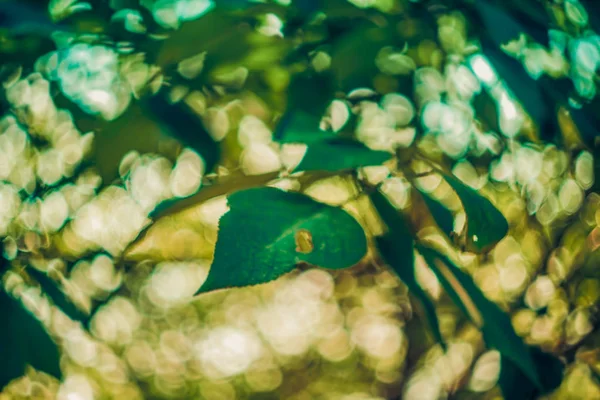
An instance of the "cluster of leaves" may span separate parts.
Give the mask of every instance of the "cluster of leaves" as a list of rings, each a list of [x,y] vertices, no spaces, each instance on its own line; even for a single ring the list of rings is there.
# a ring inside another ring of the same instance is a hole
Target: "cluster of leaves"
[[[198,293],[265,283],[293,270],[299,263],[332,269],[349,268],[367,257],[369,243],[373,241],[378,254],[406,285],[423,306],[433,336],[443,344],[434,304],[417,281],[414,268],[416,250],[423,257],[450,296],[472,323],[482,330],[487,346],[501,352],[501,374],[499,382],[506,398],[525,399],[554,390],[562,379],[562,363],[556,358],[524,343],[514,331],[508,315],[486,297],[469,276],[442,251],[418,238],[413,216],[403,214],[394,207],[379,188],[370,186],[356,177],[359,168],[387,164],[395,174],[411,177],[411,149],[391,153],[367,148],[347,130],[336,134],[320,130],[320,120],[336,93],[371,83],[376,70],[374,60],[379,49],[385,46],[400,46],[408,40],[392,28],[413,18],[422,18],[424,32],[431,31],[436,13],[450,12],[453,8],[436,1],[424,1],[405,12],[385,14],[373,9],[359,9],[339,1],[314,1],[287,8],[271,3],[231,10],[229,2],[218,3],[214,11],[168,36],[159,46],[146,37],[110,31],[99,12],[87,15],[116,38],[127,37],[168,75],[179,61],[206,50],[205,72],[192,81],[169,75],[173,82],[204,89],[216,84],[209,71],[218,65],[235,63],[252,51],[245,28],[256,21],[256,16],[270,11],[285,19],[284,64],[298,69],[286,93],[287,105],[274,134],[280,144],[299,143],[306,146],[306,154],[291,173],[350,175],[361,189],[361,195],[368,197],[387,229],[383,235],[373,238],[354,217],[342,208],[321,203],[304,194],[263,186],[281,176],[279,172],[206,186],[193,197],[160,205],[152,215],[154,219],[226,194],[229,211],[221,218],[214,258],[209,275]],[[502,45],[524,33],[541,41],[551,21],[542,19],[528,8],[510,1],[504,9],[487,0],[452,3],[480,23],[481,48],[542,132],[542,139],[563,142],[553,134],[558,131],[557,106],[567,109],[583,140],[582,146],[594,148],[599,126],[593,103],[575,108],[568,95],[573,91],[568,80],[532,79],[515,60],[500,50]],[[0,348],[3,359],[15,359],[13,371],[3,371],[1,385],[20,375],[26,363],[59,377],[58,352],[41,327],[6,293],[0,291],[1,312],[15,319],[2,342],[17,344]],[[507,234],[509,226],[501,212],[487,199],[449,173],[447,168],[426,160],[435,173],[441,175],[461,200],[467,221],[459,240],[465,250],[479,254],[487,252]],[[219,162],[220,146],[209,135],[199,119],[182,105],[166,102],[168,92],[162,90],[158,95],[140,99],[139,106],[164,124],[174,137],[201,153],[212,171]],[[447,239],[454,238],[452,212],[425,193],[417,192],[418,196]],[[79,315],[44,276],[36,276],[47,295],[74,319],[85,322],[88,317]],[[322,48],[330,49],[331,67],[325,72],[316,72],[308,67],[312,52]],[[106,131],[119,132],[129,119],[127,113],[123,118],[103,127]],[[26,353],[19,341],[36,336],[42,337]],[[266,97],[261,80],[249,81],[249,89]],[[325,22],[317,23],[308,18],[318,12],[326,14]],[[160,29],[147,21],[149,31]],[[203,39],[190,42],[190,34]],[[28,334],[16,332],[17,327]]]

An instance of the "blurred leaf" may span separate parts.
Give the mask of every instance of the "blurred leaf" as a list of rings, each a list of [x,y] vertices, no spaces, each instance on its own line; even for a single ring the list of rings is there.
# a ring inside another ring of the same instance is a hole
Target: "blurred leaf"
[[[376,190],[370,196],[372,202],[382,219],[388,227],[388,231],[382,236],[376,238],[376,245],[382,257],[408,288],[410,292],[421,302],[432,333],[435,339],[445,348],[445,343],[441,334],[434,304],[416,280],[414,261],[413,238],[407,223],[397,210],[380,191]]]
[[[503,52],[487,41],[482,40],[482,51],[496,71],[499,78],[504,81],[514,96],[519,101],[523,108],[539,128],[542,135],[547,136],[555,131],[552,126],[555,117],[553,106],[548,104],[548,99],[542,90],[539,83],[530,76],[524,68],[521,62]]]
[[[589,23],[595,32],[600,32],[600,3],[596,0],[578,0],[583,6],[587,12],[589,19]]]
[[[569,107],[569,113],[576,126],[583,141],[589,146],[593,147],[600,136],[600,119],[598,118],[600,115],[600,107],[592,107],[589,105],[585,105],[580,109]]]
[[[241,10],[253,9],[263,13],[279,11],[286,11],[293,14],[303,16],[309,16],[323,7],[323,0],[300,0],[294,2],[293,6],[284,6],[275,2],[261,2],[249,0],[215,0],[215,4],[218,9]]]
[[[161,129],[155,120],[148,117],[142,108],[140,102],[135,102],[129,106],[125,113],[116,119],[108,122],[87,115],[75,107],[69,107],[76,125],[82,133],[92,130],[98,132],[94,137],[93,153],[91,159],[100,174],[105,185],[110,184],[119,177],[118,167],[123,157],[130,151],[134,150],[140,153],[159,153],[159,141],[162,135]]]
[[[0,390],[6,386],[10,381],[24,375],[27,364],[59,379],[62,377],[59,363],[60,357],[57,346],[48,334],[43,326],[29,311],[24,308],[20,302],[13,298],[1,288],[0,291],[0,319],[5,323],[0,332],[0,385]]]
[[[304,74],[295,77],[288,88],[288,102],[287,109],[276,129],[274,135],[277,141],[285,143],[295,142],[304,143],[311,143],[329,138],[335,136],[335,133],[322,131],[320,128],[320,122],[323,116],[334,97],[334,89],[332,85],[332,81],[330,75],[309,75]]]
[[[164,231],[165,229],[161,227],[161,223],[170,218],[178,218],[185,213],[185,211],[216,197],[242,190],[265,185],[269,182],[277,179],[279,175],[279,171],[258,175],[247,176],[240,173],[235,173],[230,176],[227,176],[215,183],[205,185],[195,194],[185,198],[171,199],[162,202],[151,212],[150,217],[156,222],[149,225],[141,231],[138,235],[127,247],[123,253],[125,259],[131,259],[136,257],[140,248],[150,247],[154,251],[159,250],[152,242],[153,231]],[[147,245],[149,237],[151,243]],[[146,254],[142,256],[146,259]]]
[[[64,313],[73,320],[85,323],[90,318],[87,314],[76,307],[69,298],[59,287],[59,283],[54,281],[44,273],[39,271],[34,268],[28,268],[26,272],[39,283],[43,293],[49,297],[54,305],[60,309]]]
[[[592,188],[591,186],[591,191],[592,191],[596,193],[600,193],[600,144],[594,147],[592,153],[594,162],[594,175],[595,179]]]
[[[442,204],[436,200],[427,193],[419,189],[419,191],[423,198],[431,214],[438,225],[443,232],[444,232],[449,238],[454,229],[454,217],[451,211]]]
[[[461,201],[465,211],[467,220],[465,224],[466,240],[467,251],[479,253],[487,251],[508,234],[508,222],[501,212],[486,198],[477,193],[478,192],[466,185],[456,178],[449,175],[444,175],[444,177],[457,194]]]
[[[8,35],[18,35],[33,34],[48,37],[54,32],[58,30],[65,29],[65,27],[55,23],[51,20],[44,6],[40,4],[38,5],[24,1],[14,1],[0,1],[0,29],[8,31]]]
[[[513,400],[528,400],[537,398],[543,393],[529,380],[520,371],[518,366],[507,357],[501,357],[501,366],[498,384],[502,391],[504,398]],[[563,376],[564,364],[551,354],[545,353],[537,347],[527,346],[530,352],[538,369],[542,385],[550,391],[555,389],[560,385]]]
[[[397,32],[389,26],[384,27],[369,23],[360,24],[360,25],[350,32],[342,37],[333,44],[333,49],[331,53],[331,69],[339,86],[345,91],[348,91],[360,87],[372,87],[374,78],[378,71],[375,62],[378,53],[382,47],[392,44],[392,38],[397,37]]]
[[[159,204],[156,209],[151,212],[150,217],[155,220],[176,213],[204,202],[210,199],[237,191],[265,185],[270,181],[277,179],[279,175],[279,171],[257,175],[252,175],[248,176],[241,174],[235,174],[232,176],[228,176],[216,183],[204,186],[195,194],[185,198],[167,200]]]
[[[229,211],[221,218],[214,259],[207,279],[199,292],[203,292],[230,287],[239,287],[269,282],[290,271],[300,262],[332,269],[339,269],[349,267],[357,263],[366,254],[367,246],[365,234],[359,223],[342,209],[317,202],[302,194],[283,191],[279,189],[266,187],[245,190],[228,196]]]
[[[577,105],[572,101],[572,97],[576,98],[575,91],[572,80],[568,78],[551,79],[545,76],[539,79],[540,83],[544,89],[547,95],[553,99],[567,111],[568,117],[572,120],[576,127],[578,136],[588,146],[593,147],[596,141],[596,138],[600,137],[600,105],[600,99],[596,98],[590,101],[584,102]],[[560,122],[561,114],[559,110],[559,125],[562,131],[563,126]],[[564,140],[558,142],[560,146],[565,144]]]
[[[475,0],[474,5],[483,23],[481,27],[484,31],[498,47],[507,43],[512,40],[517,40],[521,34],[527,34],[540,43],[546,45],[548,44],[548,23],[544,24],[538,23],[538,15],[545,14],[545,11],[541,5],[533,16],[536,20],[523,14],[522,12],[509,11],[495,5],[492,1],[486,0]],[[506,1],[501,3],[505,7],[507,6]]]
[[[294,170],[294,172],[319,170],[320,171],[337,171],[367,166],[381,165],[386,161],[392,158],[392,154],[382,151],[373,150],[356,141],[344,139],[332,139],[327,141],[312,144],[308,145],[306,152],[300,163]]]
[[[173,104],[167,100],[165,92],[157,95],[153,96],[142,102],[142,106],[147,108],[149,117],[156,119],[161,126],[163,126],[168,133],[180,141],[182,145],[192,148],[201,156],[205,163],[205,172],[211,172],[220,158],[220,147],[207,130],[198,115],[194,113],[186,103],[182,101]]]
[[[251,48],[248,34],[252,26],[246,23],[240,23],[240,19],[235,17],[225,10],[215,9],[196,20],[184,23],[179,29],[170,33],[168,38],[163,41],[158,51],[156,63],[162,67],[170,66],[185,59],[203,52],[207,52],[205,66],[242,60]]]
[[[279,122],[274,134],[274,138],[278,141],[284,143],[312,143],[334,137],[337,135],[330,131],[324,131],[319,128],[322,114],[317,115],[308,113],[305,111],[299,109],[286,112]]]
[[[517,376],[528,381],[543,394],[547,393],[555,389],[560,384],[560,380],[554,381],[543,375],[546,371],[547,361],[552,360],[552,369],[559,361],[550,355],[543,354],[544,365],[538,364],[542,359],[537,352],[533,353],[513,329],[510,317],[505,313],[494,303],[487,299],[469,275],[462,271],[446,257],[432,249],[417,244],[417,248],[437,277],[442,285],[453,300],[482,332],[487,346],[496,349],[501,353],[502,358],[510,361],[516,370],[505,369],[505,379],[510,379],[510,374],[514,374],[512,380]]]

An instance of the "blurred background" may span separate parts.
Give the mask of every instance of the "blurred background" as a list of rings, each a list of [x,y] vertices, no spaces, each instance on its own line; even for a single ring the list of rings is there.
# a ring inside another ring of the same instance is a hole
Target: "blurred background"
[[[10,268],[4,279],[5,288],[37,316],[59,344],[63,382],[31,368],[5,388],[0,399],[154,399],[261,400],[498,399],[499,353],[485,348],[481,334],[449,299],[430,268],[417,256],[417,280],[435,301],[447,352],[434,342],[422,311],[402,282],[372,253],[354,267],[341,271],[301,268],[271,283],[193,296],[207,276],[216,242],[219,218],[228,210],[223,192],[197,197],[203,187],[225,182],[232,190],[253,181],[302,192],[320,201],[345,207],[372,235],[382,231],[379,221],[348,175],[288,174],[302,158],[307,146],[277,142],[280,122],[356,138],[372,149],[423,156],[447,166],[461,180],[492,200],[510,222],[510,234],[486,255],[459,250],[459,259],[485,294],[510,314],[515,330],[526,341],[558,356],[567,363],[565,379],[551,399],[600,399],[598,311],[600,296],[600,197],[594,182],[598,152],[597,70],[600,63],[597,4],[581,0],[473,1],[346,0],[257,2],[197,0],[23,1],[0,1],[0,76],[2,80],[0,131],[0,231],[4,255]],[[416,213],[424,235],[440,235],[419,212],[409,180],[383,166],[362,168],[358,173],[381,186],[397,207]],[[466,219],[460,201],[441,176],[428,174],[427,164],[414,160],[415,186],[453,211],[453,232],[463,232]],[[323,79],[313,86],[296,77],[310,69]],[[502,41],[502,52],[490,45]]]

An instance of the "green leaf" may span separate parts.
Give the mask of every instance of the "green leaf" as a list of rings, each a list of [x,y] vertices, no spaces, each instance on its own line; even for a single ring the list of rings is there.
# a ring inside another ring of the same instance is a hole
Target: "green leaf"
[[[334,89],[330,75],[303,74],[294,78],[288,89],[288,102],[286,111],[274,133],[276,140],[283,143],[313,143],[336,136],[334,132],[325,132],[320,129],[320,122],[334,96]]]
[[[373,204],[388,228],[388,232],[382,236],[376,238],[376,245],[383,259],[392,269],[404,283],[412,294],[418,298],[422,305],[431,330],[435,339],[445,348],[445,343],[441,334],[434,304],[426,293],[419,284],[416,278],[414,264],[413,238],[406,222],[395,207],[389,202],[381,192],[375,191],[370,197]]]
[[[538,352],[533,353],[513,329],[509,316],[505,313],[494,303],[487,299],[469,275],[462,271],[446,257],[432,249],[417,245],[417,249],[423,256],[445,289],[453,300],[477,327],[481,329],[485,341],[488,346],[499,351],[506,364],[511,364],[517,370],[512,372],[513,376],[512,381],[517,376],[527,381],[541,393],[548,393],[557,387],[560,382],[548,379],[543,375],[545,366],[540,365],[539,361],[540,357]],[[553,356],[544,353],[543,357],[548,360],[552,359],[554,364],[559,363]],[[505,379],[510,378],[505,367]]]
[[[26,272],[39,283],[43,293],[51,299],[52,303],[70,318],[73,320],[85,323],[90,317],[84,312],[80,310],[75,306],[64,292],[59,288],[59,284],[42,272],[39,271],[34,268],[28,268]]]
[[[468,251],[479,253],[487,251],[502,239],[508,232],[508,222],[500,211],[486,198],[477,193],[478,192],[463,183],[453,176],[445,175],[444,177],[457,194],[461,201],[466,214],[466,247]]]
[[[501,357],[501,366],[498,384],[501,389],[505,399],[518,400],[527,400],[537,398],[542,394],[538,388],[522,374],[516,364],[506,357]],[[564,368],[564,364],[555,357],[542,351],[538,347],[528,346],[530,352],[540,373],[540,378],[544,387],[548,387],[549,391],[556,389],[561,384]]]
[[[422,196],[431,214],[438,225],[443,232],[444,232],[449,238],[454,229],[454,217],[451,211],[432,197],[427,193],[419,189],[418,189]]]
[[[360,167],[380,165],[391,158],[392,154],[382,151],[373,150],[356,141],[345,139],[332,139],[327,141],[316,143],[309,145],[305,154],[300,163],[294,170],[294,172],[307,171],[338,171],[348,169],[352,169]]]
[[[30,365],[36,369],[42,371],[60,379],[61,373],[59,361],[60,357],[58,349],[55,343],[50,337],[40,322],[16,300],[0,288],[0,317],[4,324],[0,332],[0,378],[0,391],[12,380],[21,376],[25,373],[26,366]]]
[[[359,223],[342,209],[317,202],[303,194],[287,192],[274,188],[264,187],[237,192],[227,197],[230,209],[221,219],[219,225],[219,233],[213,262],[206,281],[199,291],[203,292],[230,287],[239,287],[269,282],[290,271],[299,263],[304,262],[309,264],[331,269],[339,269],[349,267],[359,262],[366,253],[367,245],[365,234]]]

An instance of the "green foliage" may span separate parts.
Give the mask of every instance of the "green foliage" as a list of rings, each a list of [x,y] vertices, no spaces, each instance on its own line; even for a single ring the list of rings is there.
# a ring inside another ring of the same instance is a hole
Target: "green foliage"
[[[476,0],[473,5],[482,22],[482,26],[486,28],[487,34],[496,47],[500,47],[513,40],[517,40],[521,34],[525,33],[541,43],[547,44],[548,38],[547,27],[550,21],[542,14],[532,6],[531,13],[535,13],[533,18],[528,18],[521,12],[511,13],[507,10],[493,4],[493,1],[487,0]]]
[[[503,79],[527,112],[538,125],[543,126],[550,124],[553,112],[548,105],[545,96],[538,83],[521,68],[519,61],[509,56],[499,49],[484,42],[484,53],[499,76]]]
[[[302,194],[287,192],[274,188],[256,188],[234,193],[227,198],[230,209],[221,219],[219,225],[219,234],[216,246],[214,259],[207,279],[199,291],[204,292],[223,288],[253,285],[268,282],[292,270],[296,264],[302,262],[326,268],[335,269],[345,268],[357,264],[366,253],[367,246],[365,234],[359,223],[342,209],[317,202]]]
[[[501,366],[499,379],[498,383],[502,390],[505,399],[523,400],[527,400],[535,398],[557,387],[561,382],[563,377],[564,365],[557,358],[550,354],[544,352],[536,347],[528,346],[528,350],[532,357],[539,372],[539,377],[542,385],[546,390],[542,390],[534,384],[525,375],[521,373],[519,366],[507,357],[501,357]]]
[[[28,268],[27,273],[36,280],[42,290],[42,292],[50,298],[53,304],[57,307],[71,319],[77,321],[84,323],[89,319],[88,315],[76,307],[69,298],[60,288],[58,283],[51,279],[48,275],[33,268]]]
[[[203,186],[199,192],[193,195],[183,199],[174,199],[162,202],[150,215],[151,218],[156,219],[171,215],[216,197],[229,194],[238,191],[264,185],[275,179],[279,176],[279,172],[274,172],[259,175],[247,176],[234,175],[209,185]]]
[[[449,2],[375,2],[361,7],[345,0],[309,0],[290,3],[217,0],[211,10],[175,30],[159,25],[150,5],[128,1],[121,5],[139,12],[142,28],[134,33],[118,29],[111,17],[119,6],[102,2],[93,3],[93,11],[71,15],[73,27],[91,23],[96,34],[72,43],[101,43],[118,49],[120,68],[139,55],[156,72],[155,81],[166,84],[154,97],[135,90],[136,99],[122,116],[110,123],[72,111],[79,130],[99,132],[94,143],[95,165],[107,186],[117,178],[119,161],[130,149],[145,153],[164,152],[158,139],[165,133],[202,155],[208,173],[199,192],[184,199],[172,199],[159,204],[149,217],[157,219],[225,194],[230,210],[221,218],[212,267],[200,293],[226,288],[260,284],[274,280],[301,263],[338,270],[357,264],[366,254],[370,243],[421,304],[433,336],[444,346],[434,302],[416,280],[414,247],[419,238],[410,222],[430,215],[448,238],[454,238],[454,213],[427,193],[418,189],[424,202],[402,215],[378,189],[368,195],[387,229],[381,237],[369,238],[359,223],[342,208],[323,204],[301,193],[263,186],[288,174],[283,170],[245,177],[234,159],[245,150],[229,131],[222,147],[203,125],[201,118],[182,101],[174,103],[169,100],[171,87],[203,98],[202,109],[219,106],[244,92],[261,97],[267,104],[257,106],[262,123],[273,125],[286,105],[273,136],[272,151],[277,152],[281,143],[307,144],[306,154],[293,172],[305,172],[298,186],[353,169],[386,164],[394,177],[413,177],[411,158],[416,148],[423,148],[423,162],[434,165],[426,140],[436,141],[444,129],[430,129],[411,140],[404,154],[373,150],[356,140],[354,129],[370,122],[364,99],[372,100],[374,127],[393,134],[412,127],[415,115],[422,115],[428,101],[438,102],[452,109],[442,123],[450,135],[471,134],[473,124],[479,133],[503,129],[499,122],[505,107],[494,93],[506,85],[508,101],[514,97],[525,111],[527,140],[542,139],[565,145],[555,137],[562,129],[560,116],[568,115],[572,135],[583,140],[568,150],[590,149],[598,159],[598,100],[579,97],[569,74],[580,69],[568,54],[564,77],[557,79],[527,63],[524,47],[516,55],[507,50],[507,43],[527,36],[522,46],[538,43],[549,48],[548,28],[563,24],[562,2],[552,2],[552,13],[540,13],[541,2],[476,0]],[[526,399],[553,391],[562,380],[563,364],[556,358],[524,343],[513,329],[509,316],[483,294],[471,277],[437,251],[417,243],[417,248],[453,300],[482,331],[487,345],[501,352],[501,371],[499,383],[507,399]],[[7,324],[0,337],[0,358],[3,362],[0,386],[23,373],[26,363],[59,377],[58,350],[40,323],[4,291],[0,290],[0,312]],[[40,55],[54,47],[45,36],[60,27],[36,10],[14,7],[15,1],[0,2],[0,51],[3,63],[16,60],[26,72]],[[466,220],[460,249],[484,255],[510,231],[507,220],[491,201],[450,174],[443,175],[463,204]],[[464,155],[477,167],[502,154],[493,147],[508,148],[523,138],[505,133],[508,137],[483,134],[498,140],[498,147],[477,141],[477,152],[473,152],[475,137],[460,137],[466,144]],[[88,321],[49,276],[32,269],[29,273],[53,302],[74,320]],[[349,122],[337,132],[321,130],[322,119],[336,97],[352,106]],[[452,72],[469,65],[469,55],[482,56],[494,68],[498,79],[492,84],[462,71],[457,78]],[[409,112],[397,104],[376,103],[389,93],[417,96]],[[197,74],[183,75],[180,62],[200,54],[205,58]],[[35,130],[22,121],[36,114],[14,110],[0,101],[0,111],[13,112],[25,129]],[[456,109],[480,106],[493,115],[492,121]],[[593,37],[586,22],[567,34],[574,38]],[[233,70],[242,71],[241,83],[228,86],[222,76]],[[238,109],[225,107],[232,129],[239,120]],[[588,73],[592,82],[598,62],[589,58]],[[31,34],[20,47],[14,35]],[[575,43],[565,44],[562,53],[574,53]],[[445,164],[438,172],[451,170],[452,160],[443,158]],[[261,31],[264,21],[271,23],[268,33]],[[590,13],[590,24],[597,24],[597,16]],[[139,70],[123,79],[134,81]],[[49,88],[54,96],[57,83],[55,79]],[[555,235],[554,227],[548,227],[550,237]],[[144,237],[145,229],[130,247]],[[2,18],[13,13],[21,18]],[[35,154],[42,154],[44,142]],[[594,171],[600,176],[598,161]]]
[[[390,203],[380,191],[376,190],[369,196],[372,202],[381,217],[386,223],[388,230],[383,236],[376,238],[376,245],[379,252],[385,261],[408,288],[411,293],[418,298],[422,305],[434,337],[442,346],[446,346],[441,334],[434,304],[426,293],[418,283],[415,274],[413,240],[411,232],[403,217],[399,214],[397,209]]]
[[[0,319],[5,322],[0,332],[0,371],[0,389],[7,385],[10,381],[23,375],[27,365],[61,379],[61,372],[59,362],[60,358],[58,348],[39,321],[17,301],[2,289],[0,293]]]
[[[454,217],[452,212],[426,192],[419,190],[420,193],[432,216],[442,231],[449,237],[453,231],[454,223]]]
[[[285,143],[297,142],[302,143],[309,143],[318,142],[336,135],[331,132],[325,132],[320,129],[321,119],[333,99],[334,91],[330,74],[312,75],[301,74],[293,79],[288,88],[288,106],[273,136],[280,142]]]
[[[511,369],[516,368],[519,372],[520,380],[526,378],[539,392],[544,394],[553,390],[560,384],[560,380],[549,380],[542,376],[545,371],[541,369],[530,349],[514,331],[510,318],[497,305],[486,298],[470,276],[463,272],[446,257],[434,250],[417,244],[417,249],[422,255],[452,299],[477,327],[481,329],[485,340],[489,347],[497,349],[508,362],[504,361],[505,379],[501,382],[503,391],[510,391],[515,382],[509,376],[515,374]],[[556,372],[561,364],[560,361],[550,356],[546,356],[548,363],[552,365],[552,370]]]
[[[398,35],[390,28],[384,28],[373,24],[369,22],[361,22],[357,27],[347,34],[342,37],[333,44],[331,67],[338,85],[345,90],[350,90],[359,87],[370,87],[372,84],[372,78],[378,71],[375,62],[379,50],[386,45],[392,44],[392,37]]]
[[[466,249],[473,252],[480,253],[487,251],[503,238],[508,233],[508,222],[501,212],[486,198],[480,195],[473,189],[464,184],[453,176],[445,175],[444,177],[457,194],[461,201],[465,210],[467,219],[466,224]]]
[[[210,67],[220,63],[239,61],[248,54],[251,48],[248,35],[248,26],[242,23],[224,10],[215,9],[199,19],[183,25],[180,29],[170,33],[167,39],[162,42],[156,58],[156,63],[162,67],[170,67],[185,59],[206,51],[207,55],[205,66]],[[190,40],[190,38],[202,38],[202,40]]]
[[[553,26],[553,22],[539,7],[526,2],[520,2],[518,8],[497,6],[488,0],[479,0],[474,3],[475,12],[472,17],[480,21],[481,49],[498,74],[518,100],[539,129],[540,137],[545,140],[565,144],[565,140],[558,135],[560,122],[557,118],[555,110],[558,105],[567,110],[577,129],[582,141],[590,147],[594,146],[595,138],[599,136],[597,111],[599,106],[597,98],[589,102],[575,104],[570,96],[576,89],[569,79],[563,77],[555,79],[543,75],[534,79],[522,66],[520,61],[507,54],[504,47],[511,41],[515,42],[525,35],[545,47],[551,47],[548,26]]]
[[[305,154],[299,165],[294,170],[294,172],[307,171],[338,171],[350,169],[355,169],[359,167],[381,165],[392,157],[390,153],[382,151],[372,150],[363,145],[362,143],[345,139],[333,139],[316,143],[309,145]]]
[[[172,136],[180,141],[182,145],[187,146],[193,149],[202,156],[205,163],[205,168],[207,172],[211,172],[219,160],[221,151],[219,145],[211,136],[198,116],[182,101],[172,104],[166,99],[167,93],[160,93],[151,97],[144,103],[145,108],[150,116],[158,121],[161,126]]]

